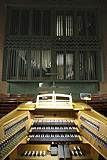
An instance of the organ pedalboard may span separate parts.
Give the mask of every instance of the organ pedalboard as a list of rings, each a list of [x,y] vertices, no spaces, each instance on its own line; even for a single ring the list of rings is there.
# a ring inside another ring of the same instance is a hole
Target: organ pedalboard
[[[0,119],[0,160],[5,160],[6,158],[10,160],[84,160],[100,160],[99,156],[101,156],[107,160],[107,119],[103,116],[97,112],[92,109],[91,107],[86,104],[82,103],[72,103],[72,99],[71,95],[64,95],[52,93],[52,94],[41,95],[36,99],[41,100],[36,103],[30,102],[19,105],[16,109],[9,113],[7,115]]]

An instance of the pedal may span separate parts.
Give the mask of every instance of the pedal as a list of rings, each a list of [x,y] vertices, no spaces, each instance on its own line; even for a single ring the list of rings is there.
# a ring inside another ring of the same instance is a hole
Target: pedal
[[[51,156],[57,156],[57,147],[56,146],[52,146],[51,149]]]
[[[64,160],[64,156],[63,145],[58,145],[58,156],[60,160]]]
[[[69,145],[64,145],[64,153],[65,159],[68,159],[66,160],[71,159],[70,150],[69,149]]]

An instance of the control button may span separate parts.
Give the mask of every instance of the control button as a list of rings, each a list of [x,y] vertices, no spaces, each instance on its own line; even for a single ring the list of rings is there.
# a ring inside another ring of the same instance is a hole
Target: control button
[[[46,156],[46,151],[43,151],[43,156]]]
[[[36,151],[36,156],[38,156],[38,151]]]
[[[27,156],[28,152],[29,151],[25,151],[23,155],[26,156]]]

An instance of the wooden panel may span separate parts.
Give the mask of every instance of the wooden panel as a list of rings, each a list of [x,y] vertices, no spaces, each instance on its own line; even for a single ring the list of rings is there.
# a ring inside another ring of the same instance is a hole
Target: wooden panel
[[[17,154],[17,148],[9,155],[9,159],[11,160],[15,159],[15,158]]]
[[[65,117],[72,118],[76,118],[75,115],[76,114],[72,111],[61,111],[61,109],[56,111],[55,110],[49,111],[50,110],[41,111],[43,110],[39,111],[39,110],[34,111],[34,113],[32,114],[37,115],[43,115],[48,118],[64,118],[62,117],[67,118]]]
[[[78,120],[80,128],[81,133],[87,140],[94,149],[103,156],[107,158],[106,146],[107,138],[107,121],[106,117],[103,116],[97,112],[93,110],[89,111],[80,111],[79,114]],[[85,118],[85,120],[83,119],[82,121],[81,117]],[[97,125],[98,129],[96,129],[96,127]],[[92,125],[96,125],[96,126],[95,127]],[[96,157],[98,156],[96,153]],[[88,119],[88,123],[87,121]]]
[[[100,154],[104,157],[107,158],[107,155],[106,148],[99,143],[97,141],[84,131],[82,130],[81,129],[81,134],[85,137],[91,146]]]

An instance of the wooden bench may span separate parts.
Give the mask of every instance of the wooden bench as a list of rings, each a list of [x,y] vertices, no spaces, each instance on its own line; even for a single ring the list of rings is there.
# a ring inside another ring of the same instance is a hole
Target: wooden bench
[[[32,101],[32,100],[34,96],[34,94],[0,94],[0,113],[3,114],[1,113],[5,114],[11,111],[16,108],[19,104],[24,103],[22,102]],[[84,102],[88,104],[93,107],[93,109],[97,110],[98,111],[102,111],[107,110],[107,94],[92,94],[92,98],[89,102],[88,100],[87,102],[80,99],[74,99],[73,102]]]
[[[29,101],[33,101],[32,100],[34,96],[34,94],[12,94],[11,93],[10,98],[13,99],[17,100],[18,104],[21,103]]]
[[[34,96],[34,94],[0,94],[0,114],[6,114],[14,109],[20,104],[24,102],[31,101],[32,101],[32,100]]]
[[[84,102],[88,104],[92,107],[94,107],[92,108],[99,112],[105,115],[106,117],[107,115],[107,94],[93,94],[90,96],[92,96],[91,100],[87,101],[79,99],[74,99],[73,102]]]
[[[88,101],[88,104],[92,106],[93,108],[104,109],[102,108],[106,109],[107,107],[107,94],[92,94],[92,98],[91,101]]]

